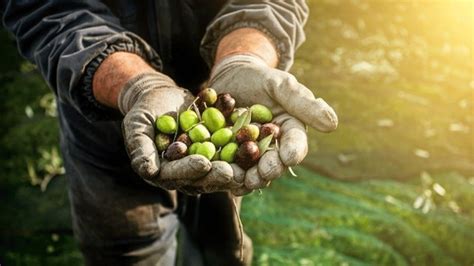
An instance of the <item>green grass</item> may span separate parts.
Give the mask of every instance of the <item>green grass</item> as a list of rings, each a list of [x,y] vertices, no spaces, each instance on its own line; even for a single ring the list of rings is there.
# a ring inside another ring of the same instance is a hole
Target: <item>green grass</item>
[[[298,52],[292,71],[300,81],[333,106],[339,115],[340,127],[333,134],[322,134],[310,129],[310,152],[302,166],[294,168],[300,177],[283,176],[260,194],[256,192],[244,199],[242,217],[245,228],[254,241],[256,265],[472,265],[474,261],[474,158],[472,96],[474,87],[472,53],[472,5],[469,1],[353,1],[322,0],[310,1],[311,15],[306,27],[307,40]],[[0,85],[2,96],[0,103],[0,159],[2,174],[0,184],[0,265],[79,265],[83,263],[72,234],[65,180],[64,176],[55,177],[44,192],[32,185],[27,169],[28,160],[37,166],[44,162],[41,152],[58,146],[58,123],[56,118],[46,115],[40,100],[50,91],[33,67],[19,57],[12,41],[4,32],[0,32]],[[413,207],[418,198],[428,192],[434,205],[428,212]],[[368,72],[353,71],[362,61],[374,68]],[[380,119],[389,119],[394,125],[385,128],[378,125]],[[419,157],[414,153],[418,148],[429,152],[429,158]],[[446,190],[443,196],[434,192],[435,183]]]
[[[257,247],[265,247],[257,257],[261,256],[272,265],[297,265],[301,254],[290,250],[306,250],[312,257],[312,261],[317,262],[329,253],[334,254],[342,262],[347,258],[369,264],[398,265],[412,264],[421,265],[468,265],[474,263],[474,256],[468,254],[474,247],[470,240],[474,237],[474,224],[472,215],[456,214],[442,204],[445,199],[438,199],[437,209],[426,214],[416,209],[412,205],[421,188],[419,183],[396,185],[387,192],[387,185],[393,181],[387,181],[348,183],[327,178],[303,168],[297,168],[298,178],[286,176],[276,182],[270,190],[266,190],[259,194],[253,194],[245,199],[242,214],[244,224]],[[465,178],[462,185],[471,189],[463,196],[472,198],[474,189]],[[460,178],[454,174],[448,173],[433,177],[439,183],[446,177]],[[469,209],[472,205],[460,205],[460,209]],[[281,250],[285,250],[289,253],[280,258]],[[352,264],[350,259],[347,263]]]

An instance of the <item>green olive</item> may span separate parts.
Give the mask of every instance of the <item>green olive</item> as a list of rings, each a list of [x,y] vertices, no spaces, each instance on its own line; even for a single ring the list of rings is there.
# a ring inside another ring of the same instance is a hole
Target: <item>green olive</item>
[[[194,127],[188,132],[190,139],[191,137],[192,142],[202,142],[207,140],[210,138],[210,134],[208,130],[204,125],[200,124],[199,124]]]
[[[208,88],[201,90],[198,95],[198,98],[199,96],[201,102],[205,102],[208,107],[212,106],[216,101],[217,99],[217,94],[215,90],[211,88]]]
[[[168,115],[161,115],[156,121],[156,128],[161,132],[167,134],[172,134],[176,132],[177,128],[177,124],[175,120],[172,116]]]
[[[210,132],[214,132],[226,126],[226,121],[224,115],[217,109],[213,107],[212,107],[205,109],[202,115],[202,119],[204,123],[204,125],[208,128]]]
[[[271,110],[265,106],[260,104],[255,104],[250,107],[251,113],[251,118],[252,122],[265,123],[266,123],[270,122],[273,118],[273,116]]]
[[[211,140],[217,147],[221,147],[225,145],[232,139],[233,133],[231,129],[227,128],[221,128],[212,134],[211,139]]]
[[[186,132],[199,122],[199,119],[197,115],[194,111],[190,110],[187,110],[180,114],[179,118],[179,122],[182,130]]]
[[[188,152],[190,155],[195,154],[196,154],[197,148],[203,143],[197,142],[195,143],[194,143],[189,147]]]
[[[220,153],[220,159],[229,163],[230,163],[234,162],[236,151],[237,153],[238,148],[238,144],[232,142],[230,143],[229,143],[223,147]]]
[[[234,123],[235,123],[238,117],[243,114],[246,110],[246,108],[235,108],[230,117],[230,118],[233,124]]]
[[[213,156],[212,161],[215,161],[220,160],[220,151],[216,151],[215,155]]]
[[[167,135],[162,133],[160,133],[156,135],[155,139],[155,143],[157,148],[159,152],[161,152],[167,149],[171,142],[171,140],[170,136]]]
[[[216,152],[216,149],[213,143],[207,141],[202,143],[201,144],[200,146],[199,144],[196,150],[196,154],[198,154],[202,155],[208,159],[211,160],[214,156]]]

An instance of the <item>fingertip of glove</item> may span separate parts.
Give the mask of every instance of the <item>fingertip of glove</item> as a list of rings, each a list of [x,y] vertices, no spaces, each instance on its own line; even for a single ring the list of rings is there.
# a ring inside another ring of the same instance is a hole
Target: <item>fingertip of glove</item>
[[[231,166],[231,165],[224,161],[213,161],[212,164],[212,172],[226,182],[231,182],[233,179],[233,169]]]
[[[285,165],[289,167],[298,165],[303,159],[301,155],[300,157],[299,151],[287,151],[289,152],[281,153],[280,154],[281,159],[284,164]]]
[[[265,153],[260,160],[258,164],[258,171],[262,179],[267,180],[273,180],[277,178],[285,171],[285,167],[282,162],[277,151],[273,150],[272,150]]]
[[[269,186],[271,181],[263,180],[260,176],[258,172],[258,166],[254,166],[247,170],[244,182],[244,184],[247,189],[251,189],[251,190],[264,188]]]
[[[316,99],[316,103],[318,106],[320,111],[318,114],[318,119],[314,119],[314,124],[311,126],[322,132],[327,133],[334,131],[337,128],[338,124],[338,117],[336,113],[333,108],[326,103],[322,98],[318,98]]]
[[[212,168],[212,163],[205,157],[201,155],[193,154],[195,155],[191,155],[187,156],[187,157],[189,161],[189,167],[195,171],[203,174],[209,172]]]
[[[253,192],[253,190],[251,189],[249,189],[243,186],[240,187],[231,189],[231,192],[234,196],[239,197],[247,195]]]
[[[132,166],[136,173],[141,177],[146,180],[151,180],[158,175],[158,174],[160,170],[160,166],[159,161],[155,163],[150,160],[147,158],[139,158],[139,159],[132,161]]]
[[[300,163],[304,159],[307,154],[308,150],[307,136],[305,132],[300,128],[295,127],[285,131],[280,139],[280,144],[279,155],[282,162],[285,166],[294,166]]]

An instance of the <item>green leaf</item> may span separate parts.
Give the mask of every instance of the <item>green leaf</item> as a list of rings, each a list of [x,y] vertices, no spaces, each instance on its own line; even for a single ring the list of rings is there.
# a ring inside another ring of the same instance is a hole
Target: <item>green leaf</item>
[[[260,152],[260,156],[262,156],[268,149],[273,138],[273,134],[270,134],[270,135],[264,138],[258,142],[258,147]]]
[[[246,108],[248,109],[238,117],[232,129],[233,134],[237,133],[238,130],[244,126],[250,124],[251,120],[251,113],[250,109]]]

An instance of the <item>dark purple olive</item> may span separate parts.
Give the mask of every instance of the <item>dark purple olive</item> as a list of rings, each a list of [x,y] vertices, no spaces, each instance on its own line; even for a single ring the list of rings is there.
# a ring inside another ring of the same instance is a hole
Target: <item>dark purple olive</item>
[[[246,141],[240,145],[235,156],[235,163],[241,167],[242,169],[246,170],[250,168],[256,164],[258,162],[260,154],[258,146],[256,142],[252,141]]]
[[[186,156],[187,154],[187,147],[185,143],[179,141],[175,141],[169,145],[165,153],[165,158],[171,161],[180,159]]]
[[[244,126],[237,131],[236,137],[236,141],[239,145],[240,144],[247,141],[256,141],[259,135],[259,131],[258,126],[251,124]]]
[[[271,123],[265,123],[267,124],[263,124],[260,129],[260,134],[258,138],[258,140],[260,140],[272,134],[273,134],[272,142],[274,142],[274,140],[279,138],[280,136],[280,127],[275,124]]]
[[[179,135],[176,140],[177,141],[183,142],[188,147],[192,144],[192,140],[190,138],[186,133],[183,133]]]
[[[230,116],[232,113],[234,109],[236,101],[235,100],[229,93],[222,93],[217,95],[217,99],[215,103],[215,107],[222,112],[222,113],[226,118]]]

